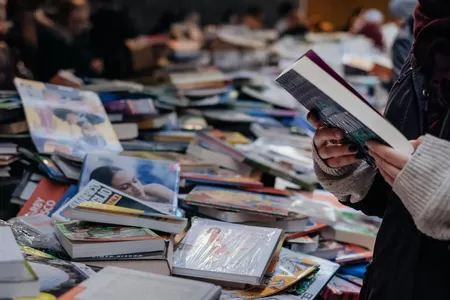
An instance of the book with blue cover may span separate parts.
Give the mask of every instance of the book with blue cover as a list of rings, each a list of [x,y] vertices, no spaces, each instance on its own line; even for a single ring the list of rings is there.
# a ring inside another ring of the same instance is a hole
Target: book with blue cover
[[[170,161],[156,160],[151,160],[133,157],[120,156],[105,154],[90,154],[86,156],[81,173],[79,184],[80,190],[88,184],[91,180],[95,180],[142,201],[151,203],[166,211],[175,211],[177,207],[177,194],[179,185],[180,167],[179,163]]]

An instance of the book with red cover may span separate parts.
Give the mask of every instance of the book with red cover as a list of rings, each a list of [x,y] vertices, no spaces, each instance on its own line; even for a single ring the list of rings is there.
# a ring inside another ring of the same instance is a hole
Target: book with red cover
[[[325,300],[358,300],[359,298],[361,287],[347,281],[335,275],[327,285],[325,289],[321,295]]]
[[[48,215],[61,199],[68,189],[70,185],[66,184],[57,183],[47,178],[43,178],[38,185],[28,200],[20,211],[18,215],[19,216],[42,214]]]
[[[343,265],[356,264],[361,263],[368,262],[372,261],[373,257],[373,252],[366,249],[362,247],[355,245],[347,244],[338,254],[336,258],[336,263],[340,263],[338,264]]]

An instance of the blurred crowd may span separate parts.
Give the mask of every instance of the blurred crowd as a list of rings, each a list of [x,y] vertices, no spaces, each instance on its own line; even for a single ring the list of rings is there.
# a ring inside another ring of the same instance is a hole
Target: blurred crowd
[[[80,77],[124,78],[132,73],[130,53],[126,42],[133,39],[138,39],[143,35],[154,35],[165,34],[176,40],[191,40],[201,44],[204,42],[204,29],[221,25],[241,25],[253,30],[266,28],[264,10],[259,6],[252,6],[245,9],[244,14],[228,9],[216,24],[202,24],[200,14],[194,11],[180,10],[167,11],[158,16],[155,26],[146,32],[138,32],[127,10],[110,0],[0,0],[0,86],[3,90],[12,86],[12,78],[17,76],[49,82],[62,70],[69,70]],[[375,9],[356,8],[351,14],[346,25],[341,29],[318,16],[307,17],[304,12],[290,2],[280,3],[277,9],[278,19],[274,27],[280,37],[289,35],[302,37],[309,32],[326,32],[343,31],[368,36],[380,50],[386,50],[382,27],[386,19],[381,12]],[[413,20],[411,16],[415,1],[402,0],[391,3],[391,10],[399,20]]]

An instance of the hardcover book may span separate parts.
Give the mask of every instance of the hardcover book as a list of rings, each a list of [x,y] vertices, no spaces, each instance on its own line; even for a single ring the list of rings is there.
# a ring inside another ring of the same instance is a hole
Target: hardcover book
[[[275,229],[238,225],[203,219],[193,219],[191,228],[178,246],[174,254],[174,266],[173,271],[174,275],[245,284],[259,285],[262,281],[267,268],[281,237],[281,229]]]
[[[48,154],[58,151],[81,157],[85,156],[87,152],[102,150],[114,152],[121,152],[122,148],[113,129],[99,98],[95,93],[76,89],[15,78],[15,83],[21,97],[32,138],[39,153]]]
[[[79,187],[82,188],[87,185],[90,180],[96,180],[119,191],[125,195],[129,195],[142,201],[151,203],[163,207],[167,210],[175,211],[177,207],[177,196],[179,181],[180,166],[177,162],[165,161],[159,161],[130,157],[110,155],[88,154],[84,162],[80,178]]]
[[[366,161],[371,164],[375,163],[365,148],[365,143],[370,140],[376,140],[387,144],[399,152],[410,155],[414,151],[413,147],[403,135],[392,125],[387,121],[360,95],[322,60],[314,51],[310,50],[290,67],[281,73],[276,81],[307,109],[315,112],[323,123],[327,126],[341,129],[345,134],[345,142],[357,145],[360,152],[366,154]]]

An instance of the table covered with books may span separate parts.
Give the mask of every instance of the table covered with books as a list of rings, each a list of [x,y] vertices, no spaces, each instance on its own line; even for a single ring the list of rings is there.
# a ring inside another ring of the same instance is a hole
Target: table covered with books
[[[273,300],[318,299],[358,299],[366,267],[371,261],[375,238],[381,221],[344,206],[331,194],[321,189],[314,172],[312,137],[315,130],[306,120],[307,110],[315,109],[325,123],[345,129],[348,139],[359,146],[364,154],[364,140],[386,136],[359,120],[353,106],[376,115],[369,103],[379,107],[378,81],[369,75],[350,79],[350,84],[328,65],[330,50],[319,42],[311,43],[313,49],[284,71],[276,66],[226,72],[212,66],[181,71],[167,68],[165,84],[150,86],[137,82],[84,80],[79,89],[16,78],[16,92],[0,94],[0,172],[2,192],[0,231],[0,299],[222,299],[269,299]],[[406,147],[401,137],[389,134],[386,142],[397,148]],[[282,44],[272,44],[270,48],[286,61],[290,58]],[[351,43],[338,37],[334,43]]]

